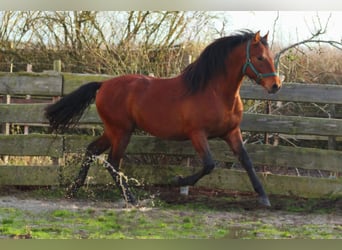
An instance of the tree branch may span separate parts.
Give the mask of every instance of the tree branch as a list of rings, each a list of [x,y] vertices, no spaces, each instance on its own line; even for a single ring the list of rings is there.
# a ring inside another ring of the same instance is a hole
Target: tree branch
[[[325,40],[315,39],[317,38],[321,35],[326,33],[329,21],[330,21],[332,15],[330,14],[323,28],[319,15],[317,15],[318,24],[319,26],[316,31],[317,32],[311,32],[311,37],[302,41],[293,44],[286,47],[278,52],[275,56],[275,65],[277,69],[278,67],[279,61],[282,54],[291,49],[298,46],[309,43],[325,43],[330,45],[340,50],[342,50],[342,42],[339,42],[331,40]]]
[[[311,38],[295,43],[287,47],[286,47],[280,51],[275,55],[275,64],[277,69],[279,63],[280,57],[283,54],[287,51],[293,48],[304,44],[311,43],[325,43],[330,45],[340,50],[342,50],[342,43],[340,42],[335,41],[331,40],[317,40]],[[315,37],[318,35],[314,34],[313,37]]]

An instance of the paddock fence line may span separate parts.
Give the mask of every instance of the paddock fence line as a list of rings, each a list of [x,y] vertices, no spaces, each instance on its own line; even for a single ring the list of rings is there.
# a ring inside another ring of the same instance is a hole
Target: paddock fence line
[[[266,133],[285,138],[293,138],[326,141],[329,145],[328,149],[274,145],[247,142],[246,146],[253,162],[258,168],[258,173],[268,193],[272,194],[291,195],[306,197],[342,196],[342,182],[341,173],[342,151],[338,149],[342,136],[342,113],[339,107],[342,103],[342,86],[322,84],[284,83],[281,92],[270,96],[259,86],[246,82],[241,87],[240,94],[244,100],[254,100],[279,103],[279,107],[286,102],[293,104],[300,103],[313,103],[322,109],[324,114],[317,118],[315,112],[308,116],[268,114],[245,112],[241,126],[242,131],[250,133]],[[88,135],[57,135],[38,133],[17,134],[8,130],[8,125],[28,126],[28,128],[47,127],[47,122],[43,116],[43,111],[46,105],[69,93],[86,82],[104,80],[113,77],[108,75],[92,75],[49,72],[43,73],[28,73],[0,73],[0,96],[4,100],[0,105],[0,122],[3,128],[0,140],[0,185],[65,185],[73,179],[79,169],[81,157],[77,157],[95,137]],[[176,175],[186,175],[198,170],[201,165],[189,142],[164,141],[150,136],[137,135],[132,137],[122,167],[127,176],[136,178],[145,184],[165,184]],[[210,144],[214,157],[219,163],[213,173],[203,178],[195,185],[241,191],[252,191],[252,187],[244,170],[240,168],[236,159],[223,141],[211,140]],[[92,167],[87,180],[88,184],[104,184],[112,181],[108,173],[99,166]],[[80,127],[101,127],[101,123],[93,104],[81,120]],[[42,163],[31,160],[25,161],[26,157],[45,157],[51,159]],[[24,157],[23,162],[12,162],[4,157]],[[148,160],[142,161],[138,156],[147,156]],[[13,102],[8,103],[9,96]]]

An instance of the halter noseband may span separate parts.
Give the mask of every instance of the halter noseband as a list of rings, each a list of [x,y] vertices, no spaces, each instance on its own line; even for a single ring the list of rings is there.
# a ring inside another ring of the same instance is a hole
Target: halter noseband
[[[259,85],[260,80],[263,78],[273,76],[278,76],[278,73],[274,72],[268,73],[260,73],[254,66],[251,61],[250,56],[250,50],[251,40],[248,40],[246,50],[246,63],[244,64],[242,72],[244,76],[246,73],[247,67],[250,67],[253,72],[254,72],[257,77],[256,81]]]

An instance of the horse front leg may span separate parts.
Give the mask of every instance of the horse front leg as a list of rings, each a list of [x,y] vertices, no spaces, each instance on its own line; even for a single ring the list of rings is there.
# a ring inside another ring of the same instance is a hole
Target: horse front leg
[[[225,137],[223,138],[229,145],[233,152],[238,158],[240,162],[245,169],[246,170],[255,192],[259,194],[259,202],[263,205],[267,206],[271,206],[270,202],[263,187],[261,182],[256,174],[255,170],[248,154],[244,146],[240,129],[236,129]]]

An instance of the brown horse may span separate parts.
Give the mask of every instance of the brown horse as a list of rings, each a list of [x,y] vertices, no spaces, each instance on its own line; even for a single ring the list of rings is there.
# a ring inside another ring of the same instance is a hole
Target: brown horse
[[[180,186],[193,185],[200,179],[211,172],[215,166],[208,144],[208,138],[218,137],[226,141],[247,172],[254,189],[259,195],[261,204],[270,206],[269,200],[244,147],[242,137],[239,126],[242,118],[243,107],[239,92],[240,86],[245,75],[252,79],[271,93],[277,92],[281,86],[281,81],[276,73],[272,55],[267,43],[267,35],[261,37],[259,32],[255,33],[248,30],[239,32],[233,35],[218,39],[205,48],[196,61],[187,66],[181,74],[173,78],[163,79],[140,75],[124,75],[102,82],[92,82],[82,86],[56,103],[47,107],[45,115],[54,131],[62,131],[73,123],[77,123],[83,112],[96,97],[97,110],[104,124],[104,130],[103,135],[91,143],[87,148],[86,155],[77,178],[67,192],[70,197],[74,196],[78,189],[83,185],[94,155],[101,154],[110,148],[108,161],[111,165],[105,166],[117,184],[126,200],[132,204],[136,202],[125,180],[119,177],[117,170],[121,159],[130,140],[131,135],[136,127],[146,131],[155,136],[166,139],[179,140],[185,140],[190,139],[195,149],[203,161],[204,168],[191,176],[175,178],[175,184]]]

